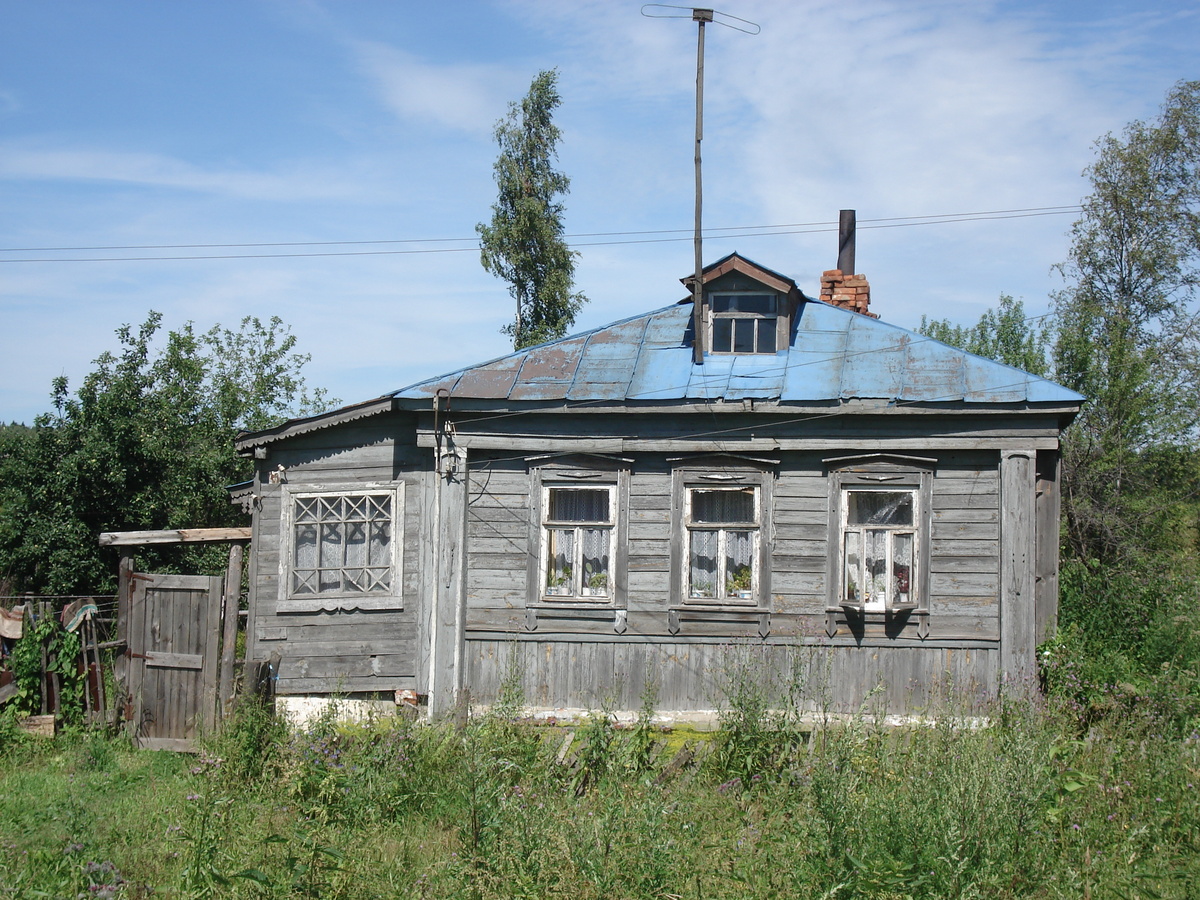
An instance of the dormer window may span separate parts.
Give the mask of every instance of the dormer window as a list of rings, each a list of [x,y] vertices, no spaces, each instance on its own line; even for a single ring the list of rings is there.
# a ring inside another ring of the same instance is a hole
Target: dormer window
[[[777,351],[777,326],[779,311],[779,295],[766,293],[712,293],[709,298],[711,329],[711,353],[749,353],[772,354]]]

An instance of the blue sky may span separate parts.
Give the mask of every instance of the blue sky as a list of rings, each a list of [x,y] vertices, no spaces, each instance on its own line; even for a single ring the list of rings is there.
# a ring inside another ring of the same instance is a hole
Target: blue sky
[[[646,19],[637,2],[450,2],[271,0],[184,2],[0,0],[0,421],[29,421],[49,407],[50,379],[65,374],[76,386],[98,353],[116,346],[113,329],[161,310],[166,327],[234,325],[244,316],[281,316],[312,358],[307,379],[350,403],[508,351],[501,328],[513,315],[506,286],[481,270],[473,239],[475,224],[491,216],[494,123],[544,67],[560,70],[560,166],[573,180],[564,224],[580,254],[576,285],[591,299],[577,323],[578,331],[674,302],[691,267],[695,26],[686,19]],[[1022,298],[1030,315],[1046,311],[1073,216],[1060,214],[914,225],[915,217],[1073,205],[1087,190],[1081,175],[1097,136],[1154,113],[1174,81],[1196,77],[1200,14],[1193,2],[1032,2],[853,0],[785,2],[732,0],[717,8],[762,26],[756,37],[714,26],[707,30],[705,160],[706,261],[736,250],[816,291],[820,272],[835,265],[838,209],[859,211],[858,269],[871,279],[874,311],[895,324],[914,328],[923,314],[971,323],[1004,292]],[[265,243],[307,246],[95,250],[45,249]],[[146,256],[255,258],[129,259]]]

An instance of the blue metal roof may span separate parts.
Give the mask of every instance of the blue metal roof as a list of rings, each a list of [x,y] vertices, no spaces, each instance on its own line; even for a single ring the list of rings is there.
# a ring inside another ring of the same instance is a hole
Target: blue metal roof
[[[399,399],[426,399],[445,389],[452,398],[521,401],[702,401],[755,399],[791,402],[867,399],[919,402],[1022,403],[1080,404],[1084,397],[1045,379],[970,353],[908,330],[822,302],[805,299],[800,302],[790,345],[774,354],[708,354],[701,365],[693,365],[690,335],[691,301],[681,303],[538,346],[401,389],[389,395]]]

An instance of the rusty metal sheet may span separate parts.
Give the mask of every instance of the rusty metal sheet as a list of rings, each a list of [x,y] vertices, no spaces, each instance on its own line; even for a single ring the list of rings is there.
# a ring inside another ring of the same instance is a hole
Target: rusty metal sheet
[[[502,358],[477,367],[464,370],[452,392],[452,396],[488,399],[506,399],[515,383],[525,357],[519,354]]]
[[[521,367],[518,379],[519,383],[553,382],[558,383],[569,382],[574,379],[580,360],[582,352],[586,345],[589,335],[584,335],[551,342],[524,350],[525,360]]]
[[[396,392],[395,396],[414,397],[434,397],[440,389],[451,391],[458,382],[462,372],[455,372],[426,381],[415,384]]]

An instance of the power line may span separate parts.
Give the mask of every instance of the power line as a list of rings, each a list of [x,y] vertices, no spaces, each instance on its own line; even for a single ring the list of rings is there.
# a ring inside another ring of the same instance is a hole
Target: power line
[[[279,242],[140,245],[109,245],[99,246],[0,248],[0,253],[36,252],[42,253],[155,250],[232,249],[454,243],[470,243],[464,247],[330,251],[320,252],[233,254],[197,254],[164,256],[0,258],[3,263],[166,261],[235,259],[308,258],[478,252],[477,237],[347,241]],[[1069,214],[1079,212],[1080,206],[1062,206],[858,220],[859,228],[896,228]],[[706,230],[710,239],[719,240],[741,237],[759,237],[832,232],[838,230],[836,221],[763,225],[717,227]],[[665,236],[690,234],[686,229],[584,233],[566,236],[573,239],[628,237],[632,240],[573,240],[572,247],[609,246],[689,241],[691,237],[669,237]]]

